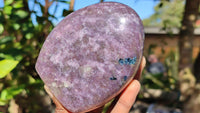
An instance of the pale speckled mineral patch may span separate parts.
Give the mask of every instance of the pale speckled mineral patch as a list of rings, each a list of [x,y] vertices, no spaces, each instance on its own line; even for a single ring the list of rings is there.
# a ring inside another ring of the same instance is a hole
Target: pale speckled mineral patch
[[[84,112],[95,108],[108,101],[121,92],[133,77],[137,70],[142,56],[144,37],[142,22],[134,10],[127,6],[119,3],[111,2],[106,2],[89,6],[72,13],[63,19],[52,31],[47,38],[40,52],[36,65],[36,69],[41,78],[55,96],[62,104],[67,109],[72,112]]]

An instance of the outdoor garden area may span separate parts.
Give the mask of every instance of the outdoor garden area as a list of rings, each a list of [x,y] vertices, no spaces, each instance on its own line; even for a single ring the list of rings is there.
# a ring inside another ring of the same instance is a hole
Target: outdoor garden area
[[[143,0],[146,1],[150,1],[154,4],[152,8],[154,12],[147,18],[142,18],[145,36],[143,54],[146,60],[146,65],[139,80],[141,84],[140,92],[137,96],[136,100],[129,113],[200,113],[200,0]],[[80,1],[72,0],[0,0],[0,113],[55,113],[55,105],[51,98],[44,89],[44,83],[36,71],[35,67],[38,56],[43,44],[47,37],[56,25],[66,16],[75,11],[75,6],[79,4],[84,5],[84,0]],[[141,0],[134,0],[130,1],[126,0],[115,0],[115,2],[123,3],[129,6],[132,4],[136,4]],[[104,107],[102,112],[107,113],[106,111],[111,102],[109,102]],[[96,0],[96,3],[107,2],[111,0]],[[141,6],[141,9],[146,8]]]

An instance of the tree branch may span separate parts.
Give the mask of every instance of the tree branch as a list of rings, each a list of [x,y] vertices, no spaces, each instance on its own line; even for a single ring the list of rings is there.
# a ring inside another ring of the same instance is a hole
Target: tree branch
[[[71,0],[70,3],[70,5],[69,10],[72,11],[74,10],[74,0]]]

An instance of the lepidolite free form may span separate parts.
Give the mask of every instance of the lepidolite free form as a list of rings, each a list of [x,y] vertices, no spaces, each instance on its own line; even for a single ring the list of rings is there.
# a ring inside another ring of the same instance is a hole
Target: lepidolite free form
[[[142,57],[144,37],[143,25],[139,17],[134,10],[124,4],[112,2],[105,2],[103,3],[95,4],[76,11],[65,17],[51,32],[44,43],[36,63],[36,69],[42,79],[46,85],[65,108],[72,112],[86,112],[94,109],[106,103],[120,93],[128,84],[134,76],[139,66]]]

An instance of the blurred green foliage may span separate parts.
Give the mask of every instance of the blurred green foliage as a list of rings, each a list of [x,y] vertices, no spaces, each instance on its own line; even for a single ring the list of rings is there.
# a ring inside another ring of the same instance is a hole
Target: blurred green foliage
[[[40,14],[33,8],[30,8],[28,4],[29,0],[4,0],[4,6],[0,8],[0,113],[1,113],[1,106],[6,110],[2,112],[8,112],[7,110],[10,105],[10,100],[14,99],[16,103],[24,112],[31,113],[39,113],[37,112],[47,113],[49,112],[45,106],[45,101],[42,100],[44,94],[43,83],[37,74],[35,70],[35,62],[44,41],[47,36],[54,26],[53,20],[57,20],[58,19],[55,15],[58,8],[58,3],[69,4],[69,2],[64,0],[55,0],[49,1],[44,5],[38,0],[33,0],[31,7],[39,6]],[[160,75],[153,75],[149,73],[145,72],[143,74],[142,87],[148,88],[161,89],[167,91],[172,90],[176,90],[177,86],[178,76],[178,52],[172,52],[165,58],[165,65],[168,70],[168,76]],[[182,18],[183,7],[184,5],[182,0],[174,0],[170,5],[168,1],[161,1],[155,8],[156,13],[146,20],[143,21],[146,26],[152,25],[161,26],[165,28],[174,27],[180,27],[180,22]],[[72,12],[63,8],[62,16],[66,16]],[[56,4],[53,13],[50,13],[48,9],[54,3]],[[152,53],[151,49],[157,46],[152,44],[152,47],[149,47],[149,53]],[[31,16],[32,14],[36,17],[34,25]],[[173,10],[167,10],[169,9],[175,9]]]
[[[165,73],[155,74],[150,73],[146,71],[143,72],[142,81],[142,87],[146,88],[155,89],[162,89],[164,91],[171,91],[178,90],[178,80],[179,82],[178,73],[178,51],[173,51],[171,50],[165,57],[165,61],[163,63],[166,69],[166,71]],[[153,54],[153,52],[150,53]],[[148,68],[148,63],[147,66]]]
[[[19,62],[14,60],[4,59],[5,60],[1,60],[0,63],[0,70],[1,68],[0,73],[0,78],[4,78],[10,71],[14,69]]]
[[[164,1],[160,1],[160,3],[155,6],[154,9],[155,13],[151,16],[148,18],[143,20],[144,27],[145,26],[159,26],[165,28],[164,30],[174,27],[181,27],[181,21],[183,16],[184,6],[185,4],[184,0],[173,0],[167,1],[169,0],[162,0]]]
[[[43,6],[40,0],[32,0],[32,6],[31,4],[32,10],[28,5],[30,1],[26,0],[4,0],[4,6],[0,8],[0,109],[2,105],[2,107],[8,110],[10,100],[14,98],[16,102],[23,111],[30,112],[41,112],[43,106],[37,103],[34,99],[38,99],[42,93],[44,95],[43,87],[43,83],[40,79],[35,70],[35,65],[36,59],[39,53],[39,51],[43,43],[49,32],[53,29],[54,25],[52,21],[53,19],[57,20],[57,17],[55,17],[55,13],[58,7],[58,3],[68,4],[70,2],[63,0],[54,0],[46,2]],[[55,9],[53,14],[50,14],[48,8],[55,2]],[[32,20],[31,15],[35,15],[36,19],[36,24],[33,24]],[[39,11],[42,15],[35,11],[34,6],[39,6],[40,11]],[[70,13],[66,8],[63,12],[63,17]],[[36,104],[29,104],[34,103]]]

